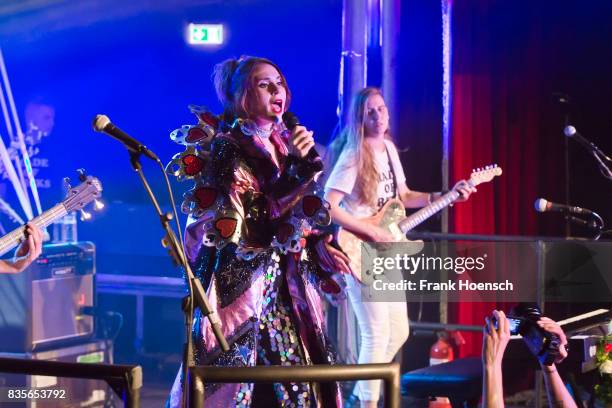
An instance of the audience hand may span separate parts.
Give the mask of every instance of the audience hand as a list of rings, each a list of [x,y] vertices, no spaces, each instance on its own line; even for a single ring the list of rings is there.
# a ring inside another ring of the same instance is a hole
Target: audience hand
[[[486,324],[483,330],[483,352],[482,354],[483,364],[488,367],[497,366],[501,367],[501,364],[506,347],[510,338],[509,322],[503,311],[494,310],[491,317],[485,317]],[[494,324],[496,320],[498,324]]]
[[[568,355],[566,347],[568,343],[566,336],[559,324],[547,317],[542,317],[537,321],[538,326],[545,330],[558,336],[560,340],[559,351],[559,357],[555,360],[555,364],[561,363]]]

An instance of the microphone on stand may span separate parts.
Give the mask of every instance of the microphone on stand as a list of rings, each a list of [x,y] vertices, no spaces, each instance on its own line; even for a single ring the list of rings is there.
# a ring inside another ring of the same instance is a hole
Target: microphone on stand
[[[140,153],[155,161],[159,161],[158,157],[154,153],[141,143],[126,133],[111,122],[107,115],[97,114],[92,124],[95,131],[105,133],[110,136],[119,141],[130,151],[136,153]]]
[[[591,210],[575,206],[570,206],[562,204],[554,203],[542,198],[540,198],[535,201],[534,206],[536,211],[541,212],[556,211],[565,213],[565,218],[570,221],[576,224],[591,228],[599,234],[593,239],[597,240],[600,236],[605,224],[600,215]],[[570,214],[585,215],[591,217],[592,221],[586,221],[572,215]]]
[[[577,141],[582,144],[584,144],[588,147],[591,147],[589,141],[580,134],[574,126],[570,125],[567,125],[563,130],[564,135],[569,138],[575,139]]]
[[[535,210],[539,212],[556,211],[571,213],[576,214],[583,214],[590,215],[594,213],[591,210],[575,206],[570,206],[556,203],[548,201],[543,198],[538,198],[534,204]]]
[[[566,137],[574,139],[580,143],[587,148],[598,154],[602,157],[608,161],[612,161],[612,159],[603,153],[600,148],[592,142],[587,139],[577,131],[577,129],[573,126],[569,125],[564,128],[563,132]]]
[[[304,158],[308,160],[312,163],[317,172],[323,170],[323,163],[319,155],[314,146],[313,146]],[[288,112],[283,113],[282,118],[283,122],[289,131],[293,131],[296,126],[300,125],[300,122],[297,116],[291,112],[287,111]]]

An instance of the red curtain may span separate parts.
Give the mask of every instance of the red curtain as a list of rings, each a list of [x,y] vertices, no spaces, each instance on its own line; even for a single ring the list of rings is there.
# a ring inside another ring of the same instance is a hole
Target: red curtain
[[[552,183],[545,168],[553,163],[559,168],[562,144],[555,140],[556,147],[550,150],[549,139],[561,139],[540,120],[548,106],[544,101],[550,94],[542,62],[547,52],[542,46],[540,16],[533,8],[503,5],[499,2],[455,0],[453,4],[452,28],[453,32],[451,155],[451,180],[467,178],[473,168],[495,163],[502,167],[504,175],[478,187],[478,191],[468,202],[456,205],[451,213],[451,228],[453,232],[471,234],[510,234],[531,235],[539,233],[537,216],[532,207],[534,200],[543,190],[542,185]],[[497,307],[507,309],[509,305],[502,304],[461,302],[449,304],[450,321],[465,324],[484,325],[484,317]],[[467,344],[460,348],[460,356],[480,354],[482,333],[471,333],[466,335]],[[554,188],[559,188],[559,180],[553,180]]]

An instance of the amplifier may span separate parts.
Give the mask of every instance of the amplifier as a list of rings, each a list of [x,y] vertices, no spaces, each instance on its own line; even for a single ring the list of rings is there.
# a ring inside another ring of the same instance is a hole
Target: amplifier
[[[94,320],[92,316],[82,314],[83,308],[95,306],[94,280],[95,272],[95,245],[90,242],[76,242],[65,244],[47,244],[43,246],[43,253],[35,262],[22,273],[13,275],[0,275],[0,352],[27,352],[67,344],[90,337],[94,331]]]
[[[4,408],[28,408],[87,407],[91,408],[113,406],[113,392],[105,381],[75,378],[13,374],[9,374],[0,372],[0,390],[16,389],[30,391],[36,390],[53,392],[57,395],[61,392],[60,399],[30,399],[25,402],[13,403],[6,402],[6,393],[3,394],[4,400],[0,400],[0,406]],[[43,351],[26,353],[0,353],[1,357],[68,362],[91,363],[113,363],[113,349],[111,341],[96,340]]]

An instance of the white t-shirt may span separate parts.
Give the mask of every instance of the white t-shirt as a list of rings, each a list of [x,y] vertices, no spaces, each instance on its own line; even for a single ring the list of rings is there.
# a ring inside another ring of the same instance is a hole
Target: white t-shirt
[[[395,174],[395,178],[398,184],[404,184],[406,180],[396,147],[391,141],[385,139],[385,144],[389,154],[385,151],[378,151],[374,152],[374,159],[379,175],[378,179],[376,205],[373,207],[367,204],[361,203],[356,194],[355,189],[355,183],[358,176],[357,160],[355,151],[350,149],[344,149],[340,155],[326,183],[325,188],[326,191],[332,189],[340,191],[346,194],[341,204],[344,209],[352,215],[358,217],[366,217],[375,214],[388,200],[396,195],[396,189],[393,176],[389,162],[390,157]]]

